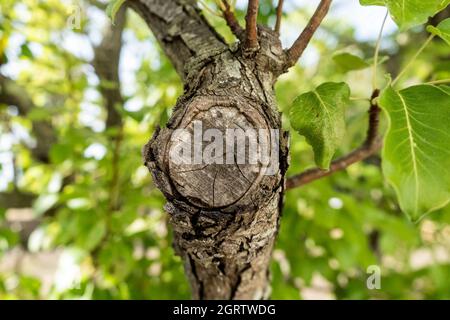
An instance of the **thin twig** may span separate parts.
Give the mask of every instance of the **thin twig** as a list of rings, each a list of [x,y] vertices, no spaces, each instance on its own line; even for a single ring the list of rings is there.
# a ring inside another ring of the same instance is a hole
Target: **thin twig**
[[[370,98],[354,97],[350,97],[350,100],[353,101],[365,101],[370,102]]]
[[[257,23],[258,10],[259,4],[259,0],[249,0],[249,2],[246,17],[246,35],[244,45],[246,50],[250,50],[250,51],[254,50],[258,48]]]
[[[284,0],[279,0],[276,12],[276,21],[274,29],[274,31],[278,34],[280,33],[281,21],[282,20],[283,6]]]
[[[320,25],[327,14],[329,10],[332,0],[322,0],[305,28],[289,50],[287,51],[288,57],[287,66],[290,67],[294,65],[302,55],[309,43],[314,34]]]
[[[218,0],[218,4],[222,12],[224,18],[228,26],[232,32],[238,39],[242,40],[242,38],[244,31],[240,25],[233,11],[233,7],[229,4],[227,0]]]
[[[444,79],[440,80],[436,80],[428,82],[425,84],[434,85],[445,84],[450,83],[450,79]]]
[[[119,124],[117,128],[118,132],[115,135],[113,142],[113,152],[111,164],[112,177],[110,183],[110,189],[109,208],[111,211],[115,211],[119,210],[120,206],[120,161],[121,147],[123,139],[123,126]]]
[[[374,56],[373,73],[373,79],[372,81],[373,89],[374,91],[377,86],[377,80],[378,62],[379,54],[384,28],[386,23],[389,12],[387,11],[381,26],[377,42]]]
[[[431,42],[434,39],[435,35],[430,35],[426,41],[420,48],[416,53],[410,60],[404,68],[397,77],[393,80],[392,85],[393,86],[396,84],[409,69],[416,60],[420,55],[426,48]]]
[[[302,186],[316,180],[330,175],[334,173],[345,169],[355,163],[365,160],[377,152],[382,147],[382,140],[378,137],[379,119],[380,109],[378,105],[375,101],[381,92],[377,89],[372,93],[371,104],[369,111],[369,125],[366,139],[362,146],[347,155],[332,162],[329,170],[325,170],[318,168],[309,169],[304,172],[287,179],[286,186],[287,190]]]

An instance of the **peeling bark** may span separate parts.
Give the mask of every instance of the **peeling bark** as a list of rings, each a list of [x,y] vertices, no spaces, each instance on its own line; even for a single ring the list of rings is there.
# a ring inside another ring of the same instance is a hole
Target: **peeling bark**
[[[183,80],[186,74],[185,67],[187,61],[194,57],[201,57],[204,53],[208,54],[212,52],[219,52],[227,47],[221,36],[208,24],[198,8],[195,0],[130,0],[128,3],[144,20],[152,31],[167,56],[172,62],[176,70]]]
[[[177,253],[183,257],[193,293],[193,297],[199,299],[259,299],[267,297],[269,280],[268,267],[273,245],[278,228],[287,162],[287,136],[283,131],[280,135],[279,165],[274,175],[265,175],[260,166],[256,171],[250,164],[241,165],[234,164],[212,165],[197,164],[178,166],[170,161],[171,137],[175,129],[192,127],[192,121],[201,119],[207,125],[202,129],[215,128],[222,129],[239,127],[244,129],[249,128],[281,129],[281,123],[272,89],[274,74],[271,65],[275,63],[271,54],[278,48],[272,48],[269,56],[262,54],[252,59],[244,59],[239,51],[227,50],[199,64],[193,63],[187,78],[192,80],[186,84],[186,94],[180,98],[167,127],[156,132],[144,151],[144,159],[153,175],[155,182],[169,200],[165,207],[170,216],[174,234],[174,245]],[[267,32],[265,39],[271,38]]]
[[[283,72],[287,57],[275,32],[258,25],[259,50],[249,55],[239,44],[227,46],[219,36],[211,29],[195,7],[195,1],[138,0],[129,3],[146,21],[184,81],[185,92],[178,100],[166,128],[158,129],[143,150],[144,162],[152,174],[155,183],[167,199],[166,210],[169,214],[174,233],[174,246],[177,254],[183,258],[185,269],[191,285],[193,299],[266,299],[270,293],[269,278],[269,264],[273,246],[279,225],[288,159],[288,134],[281,129],[281,116],[277,109],[273,88],[276,79]],[[277,163],[274,174],[265,174],[265,167],[260,164],[176,164],[170,156],[174,146],[172,135],[176,129],[186,129],[192,131],[193,122],[201,119],[204,131],[209,128],[215,128],[223,132],[228,128],[255,129],[277,129],[276,142]]]

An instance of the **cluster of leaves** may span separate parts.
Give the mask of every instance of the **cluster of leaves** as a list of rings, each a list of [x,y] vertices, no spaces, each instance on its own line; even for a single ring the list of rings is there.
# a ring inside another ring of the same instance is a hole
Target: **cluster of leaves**
[[[127,28],[128,40],[124,39],[124,48],[131,42],[137,46],[151,47],[150,52],[138,60],[134,76],[136,83],[129,97],[124,95],[125,104],[117,106],[123,121],[123,142],[120,146],[118,166],[112,166],[116,145],[113,138],[117,135],[117,128],[105,129],[106,112],[100,90],[101,84],[92,69],[90,35],[93,30],[102,30],[101,22],[87,19],[91,14],[102,17],[105,24],[109,22],[104,12],[84,3],[81,29],[71,30],[66,25],[67,18],[73,13],[72,6],[53,0],[40,2],[30,1],[2,1],[0,7],[1,25],[8,29],[8,35],[2,35],[2,42],[30,44],[34,56],[25,56],[11,45],[4,53],[9,61],[23,67],[14,76],[17,83],[25,89],[37,106],[34,110],[25,116],[18,114],[13,106],[1,105],[0,135],[4,144],[11,134],[10,129],[17,127],[28,133],[34,121],[50,120],[58,140],[50,149],[49,163],[43,163],[33,158],[30,152],[33,142],[29,137],[13,142],[11,148],[2,146],[1,154],[5,157],[14,157],[14,179],[3,193],[18,190],[22,193],[37,195],[32,205],[30,218],[38,224],[31,234],[21,241],[23,229],[10,227],[12,211],[0,209],[0,260],[5,259],[0,265],[7,265],[16,249],[20,247],[30,255],[37,255],[41,252],[56,252],[59,257],[53,271],[34,272],[32,277],[22,270],[30,269],[23,265],[13,269],[0,267],[0,299],[13,298],[56,298],[119,299],[170,298],[174,293],[181,298],[189,298],[189,292],[180,260],[173,251],[163,208],[163,196],[152,185],[148,170],[142,165],[141,150],[157,124],[168,118],[168,113],[181,89],[181,84],[171,66],[158,49],[147,28],[137,16],[133,15]],[[119,209],[111,210],[111,191],[114,175],[118,175]],[[68,41],[77,41],[83,52],[69,45]],[[1,170],[1,174],[11,169],[5,166]],[[42,283],[50,274],[52,281]],[[26,24],[22,23],[27,15],[31,15]]]
[[[410,0],[406,1],[386,0],[360,0],[361,5],[367,5],[386,6],[388,9],[393,19],[397,24],[402,32],[414,27],[426,23],[428,19],[446,8],[450,4],[450,0]]]
[[[420,266],[414,265],[416,255],[441,244],[448,248],[448,234],[440,233],[448,227],[450,208],[445,207],[413,224],[406,222],[401,212],[407,210],[398,206],[395,190],[385,184],[387,155],[383,154],[385,176],[380,174],[378,157],[353,165],[344,173],[337,173],[330,177],[288,192],[272,270],[274,275],[274,298],[284,299],[322,297],[345,299],[366,299],[370,298],[393,299],[448,299],[448,278],[450,270],[448,263],[432,263],[434,254],[426,258],[430,263]],[[291,124],[306,140],[294,133],[292,139],[291,158],[296,160],[291,162],[290,173],[299,173],[307,162],[313,164],[308,151],[312,146],[314,152],[314,161],[317,166],[327,168],[332,157],[347,153],[364,140],[367,124],[365,111],[370,99],[350,98],[349,86],[353,88],[352,96],[368,96],[374,62],[373,58],[362,58],[372,56],[375,48],[360,42],[357,49],[351,41],[344,41],[349,33],[336,29],[341,45],[329,48],[319,36],[315,44],[321,58],[315,70],[315,84],[305,81],[307,71],[299,69],[277,85],[277,96],[281,107]],[[396,90],[387,81],[379,102],[387,117],[392,113],[398,127],[405,123],[404,108],[396,112],[401,105],[389,99],[404,95],[407,107],[419,121],[430,125],[432,129],[423,127],[415,130],[425,135],[426,142],[421,141],[422,136],[416,138],[431,157],[439,157],[440,168],[429,169],[437,180],[425,182],[422,197],[432,207],[440,201],[435,199],[450,189],[446,175],[448,163],[449,138],[448,128],[441,126],[449,120],[448,86],[422,85]],[[433,41],[405,74],[405,78],[415,82],[436,81],[449,78],[449,67],[437,57],[447,56],[449,51],[445,41]],[[381,57],[378,61],[380,70],[395,74],[401,73],[396,69],[409,64],[409,57],[416,55],[418,41],[424,41],[424,31],[420,28],[407,33],[395,34],[388,38],[394,40],[409,34],[409,45],[382,50],[381,54],[390,56],[393,62]],[[391,141],[394,145],[384,147],[391,150],[392,163],[399,163],[398,157],[404,159],[394,174],[399,176],[410,169],[407,156],[395,147],[410,146],[396,135],[406,133],[389,124],[389,119],[382,118],[382,133],[386,135],[385,144]],[[382,267],[382,290],[370,290],[365,286],[367,268],[374,264]],[[299,82],[308,92],[295,98]],[[437,27],[445,35],[446,20]],[[432,168],[436,165],[431,159],[422,160]],[[428,228],[432,229],[433,240],[428,238]],[[322,141],[311,141],[310,138],[324,137]],[[414,196],[406,190],[403,198]],[[342,123],[346,123],[346,130],[342,133]],[[420,126],[420,122],[413,122],[413,126]],[[381,74],[377,81],[384,79]]]
[[[396,79],[386,85],[378,102],[388,116],[389,124],[385,137],[382,160],[384,175],[395,189],[402,209],[413,221],[417,221],[430,212],[443,207],[450,201],[450,177],[446,172],[446,168],[450,167],[450,134],[447,129],[447,124],[450,117],[450,86],[438,85],[439,79],[429,84],[422,84],[399,90],[394,87],[404,73],[403,70]],[[313,148],[317,165],[323,169],[327,170],[336,151],[341,144],[345,133],[345,119],[344,110],[350,100],[350,87],[344,83],[324,83],[312,91],[303,94],[296,98],[290,112],[291,126],[305,137]],[[447,7],[450,1],[433,0],[425,1],[360,0],[362,5],[383,5],[387,7],[393,19],[401,30],[405,31],[424,23],[429,18]],[[332,58],[343,71],[362,70],[374,65],[374,73],[378,67],[378,51],[371,62],[349,53],[339,53]],[[431,36],[415,57],[422,52],[435,36],[440,37],[450,45],[450,18],[443,21],[437,26],[429,26],[427,30],[431,32]],[[413,60],[405,68],[409,68]]]

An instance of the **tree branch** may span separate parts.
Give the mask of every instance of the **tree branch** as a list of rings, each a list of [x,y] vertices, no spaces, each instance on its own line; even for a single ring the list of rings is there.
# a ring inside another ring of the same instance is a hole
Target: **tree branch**
[[[101,81],[109,84],[106,86],[100,86],[100,90],[105,104],[105,108],[107,112],[106,128],[116,128],[117,130],[111,140],[112,145],[111,178],[109,189],[110,194],[109,203],[109,207],[111,211],[117,211],[120,207],[120,190],[119,171],[121,147],[123,138],[123,121],[121,115],[117,110],[118,106],[122,107],[124,100],[121,93],[119,74],[119,65],[122,48],[122,38],[123,32],[126,22],[126,6],[123,6],[117,14],[114,25],[110,24],[103,37],[101,44],[95,48],[94,67],[97,74]]]
[[[259,0],[249,0],[249,2],[246,17],[246,33],[245,37],[244,46],[245,50],[252,51],[258,49],[257,23],[258,10],[259,6]]]
[[[227,0],[220,0],[219,3],[220,8],[222,12],[224,18],[228,26],[232,32],[239,40],[243,40],[244,31],[240,25],[230,5]]]
[[[0,193],[0,208],[8,209],[11,208],[27,208],[31,207],[33,202],[36,197],[34,194],[27,193],[20,191],[16,189],[11,191],[3,192]]]
[[[292,46],[287,52],[288,57],[287,66],[288,68],[293,66],[300,58],[308,45],[314,34],[320,25],[327,14],[329,10],[332,0],[321,0],[321,1],[315,12],[307,25],[300,35],[296,40]]]
[[[225,50],[227,47],[225,42],[208,23],[198,8],[195,0],[133,0],[127,2],[144,20],[152,31],[166,55],[172,63],[182,79],[186,77],[185,65],[190,58],[200,55],[211,54],[221,49]]]
[[[107,6],[107,2],[106,4],[98,0],[89,0],[89,3],[101,10],[106,10]]]
[[[122,121],[121,116],[117,110],[117,105],[122,105],[124,102],[121,93],[121,89],[119,75],[119,66],[122,44],[122,35],[126,20],[126,7],[124,6],[119,11],[116,16],[115,25],[109,25],[108,28],[104,34],[101,44],[95,48],[95,55],[93,65],[96,73],[100,80],[100,90],[105,103],[105,107],[107,112],[106,127],[108,128],[122,126]]]
[[[279,34],[280,32],[281,23],[282,17],[282,12],[284,0],[279,0],[276,12],[276,21],[274,29],[275,32]]]
[[[330,175],[334,173],[345,169],[354,163],[362,161],[368,158],[377,152],[382,147],[382,140],[378,137],[379,119],[380,109],[375,100],[379,95],[379,90],[375,90],[372,95],[371,104],[369,111],[369,125],[366,139],[362,146],[347,155],[332,162],[329,170],[325,170],[318,168],[309,169],[302,173],[288,178],[286,184],[286,188],[287,190],[302,186],[316,180]]]
[[[26,116],[30,111],[36,107],[28,93],[23,87],[19,85],[13,80],[7,77],[0,75],[0,104],[13,105],[18,108],[19,115]],[[31,151],[34,158],[44,163],[49,163],[49,151],[53,143],[56,142],[56,137],[50,122],[42,120],[32,122],[32,132],[36,140],[36,146]]]

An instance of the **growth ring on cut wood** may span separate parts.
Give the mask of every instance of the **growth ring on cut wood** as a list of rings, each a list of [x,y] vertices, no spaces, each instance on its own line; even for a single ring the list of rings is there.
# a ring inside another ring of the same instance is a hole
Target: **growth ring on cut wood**
[[[215,209],[229,206],[238,202],[247,196],[253,187],[257,186],[265,173],[266,167],[261,163],[260,152],[271,153],[271,133],[268,123],[257,108],[245,101],[206,96],[202,96],[195,99],[187,105],[184,115],[176,126],[178,130],[172,132],[165,157],[173,187],[191,204],[204,208]]]

